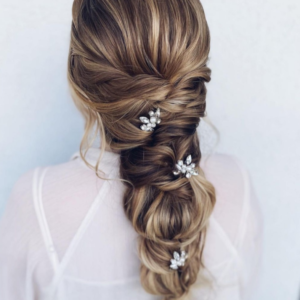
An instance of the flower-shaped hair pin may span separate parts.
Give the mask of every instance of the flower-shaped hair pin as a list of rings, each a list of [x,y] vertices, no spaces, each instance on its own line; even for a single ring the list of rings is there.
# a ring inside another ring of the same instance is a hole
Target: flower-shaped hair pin
[[[158,107],[154,113],[154,111],[150,111],[149,114],[150,118],[149,118],[142,116],[141,115],[140,119],[144,124],[139,127],[144,131],[148,132],[153,131],[153,130],[157,125],[161,123],[160,114],[160,110]]]
[[[187,255],[185,251],[182,251],[180,255],[178,252],[174,251],[173,255],[173,259],[169,260],[171,261],[170,268],[176,270],[178,269],[178,267],[184,266]]]
[[[195,163],[192,163],[192,157],[190,154],[186,159],[185,163],[184,164],[183,160],[179,160],[176,165],[176,169],[178,170],[173,171],[174,176],[175,175],[179,175],[180,173],[185,174],[186,178],[191,178],[192,175],[196,176],[198,173],[195,169]]]

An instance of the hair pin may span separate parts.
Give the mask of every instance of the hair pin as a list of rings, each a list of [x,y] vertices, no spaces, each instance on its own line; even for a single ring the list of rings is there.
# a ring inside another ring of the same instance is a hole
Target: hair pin
[[[185,174],[186,178],[191,178],[192,175],[197,176],[198,174],[198,173],[195,169],[195,163],[192,163],[192,157],[190,154],[186,159],[185,163],[184,164],[183,160],[179,160],[176,165],[176,170],[172,172],[175,176],[179,175],[180,173]]]
[[[155,112],[154,111],[150,111],[149,114],[150,118],[149,118],[142,116],[139,118],[144,124],[139,127],[144,131],[148,132],[153,131],[156,126],[161,123],[160,114],[160,108],[157,108]]]
[[[181,254],[177,253],[179,252],[174,251],[173,255],[173,259],[169,260],[171,261],[170,268],[176,270],[178,269],[178,267],[184,266],[187,255],[185,251],[181,251]]]

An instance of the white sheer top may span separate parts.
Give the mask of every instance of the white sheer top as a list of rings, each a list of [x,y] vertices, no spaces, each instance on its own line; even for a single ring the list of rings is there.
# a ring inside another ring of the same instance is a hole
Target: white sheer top
[[[139,276],[140,264],[137,253],[137,235],[123,212],[122,199],[124,188],[120,181],[99,179],[93,170],[88,168],[77,153],[67,163],[33,170],[21,177],[14,187],[5,212],[0,221],[0,300],[7,300],[132,300],[152,300],[161,298],[146,293],[141,286]],[[201,165],[207,177],[216,188],[217,202],[213,213],[210,219],[203,257],[205,268],[200,271],[197,283],[191,288],[190,299],[200,299],[229,300],[250,299],[259,270],[261,250],[262,221],[254,192],[247,172],[241,163],[231,156],[214,154],[207,158],[202,158]],[[106,178],[115,179],[119,178],[119,156],[110,152],[105,152],[99,167],[105,174]],[[100,153],[99,149],[93,148],[87,152],[87,160],[94,165]]]

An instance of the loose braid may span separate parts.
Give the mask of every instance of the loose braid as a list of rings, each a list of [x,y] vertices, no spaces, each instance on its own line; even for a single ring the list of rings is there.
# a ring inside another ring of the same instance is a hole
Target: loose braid
[[[84,114],[87,122],[86,129],[87,133],[96,122],[102,133],[102,137],[113,151],[120,153],[120,175],[126,186],[123,203],[125,212],[139,236],[139,254],[141,262],[141,281],[145,290],[152,294],[161,295],[166,299],[185,299],[191,286],[196,280],[202,265],[202,258],[207,222],[215,204],[215,192],[213,187],[206,179],[199,165],[201,157],[197,128],[206,108],[206,91],[205,82],[210,81],[210,69],[206,66],[209,50],[209,32],[202,6],[198,0],[75,0],[73,6],[73,19],[69,60],[68,78],[75,93],[75,101]],[[191,153],[199,175],[188,179],[182,176],[175,176],[173,172],[177,161],[185,158]],[[162,122],[150,133],[141,130],[139,117],[147,115],[150,110],[160,107]],[[174,251],[186,250],[188,257],[184,265],[177,270],[170,269],[170,261]]]

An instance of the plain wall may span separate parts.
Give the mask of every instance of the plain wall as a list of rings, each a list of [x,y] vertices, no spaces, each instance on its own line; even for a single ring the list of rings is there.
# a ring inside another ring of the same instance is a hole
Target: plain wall
[[[220,132],[220,142],[217,150],[236,155],[246,166],[251,174],[257,194],[260,199],[265,221],[265,236],[262,280],[259,292],[254,300],[296,300],[300,281],[300,158],[300,103],[300,33],[300,2],[296,0],[250,0],[242,1],[202,0],[211,30],[212,46],[209,66],[213,69],[212,81],[208,86],[208,115]],[[71,17],[71,0],[22,0],[8,1],[0,0],[0,179],[0,212],[3,208],[14,183],[21,174],[37,166],[60,163],[69,159],[73,152],[77,151],[83,130],[83,120],[75,108],[69,95],[66,74],[68,48]]]

